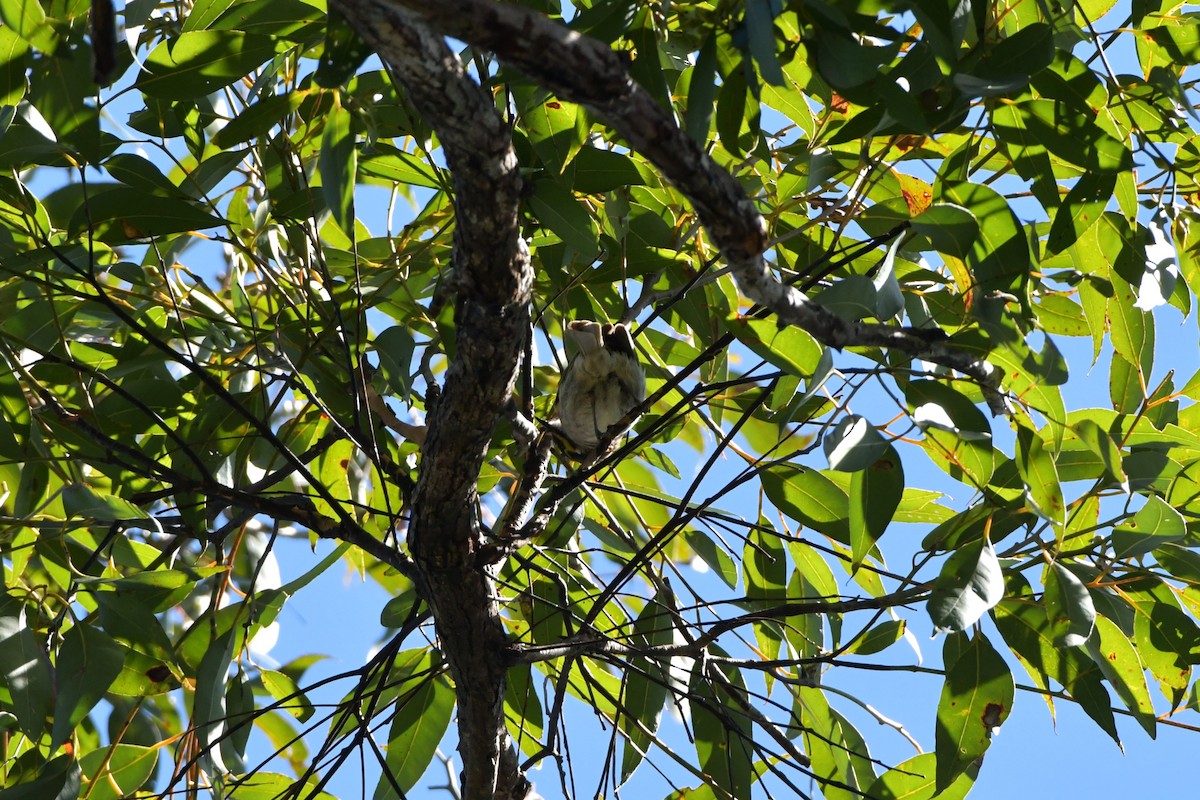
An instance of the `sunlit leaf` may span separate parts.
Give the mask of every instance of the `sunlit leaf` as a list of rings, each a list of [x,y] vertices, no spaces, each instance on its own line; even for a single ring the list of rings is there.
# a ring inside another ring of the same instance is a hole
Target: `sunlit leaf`
[[[798,377],[807,378],[815,372],[822,348],[809,333],[795,326],[781,327],[773,321],[741,317],[727,321],[728,326],[738,339],[763,358]]]
[[[1044,600],[1048,619],[1055,628],[1063,632],[1057,644],[1066,647],[1077,647],[1083,645],[1091,635],[1094,628],[1096,612],[1091,596],[1081,581],[1070,571],[1055,561],[1044,574],[1045,595]]]
[[[936,757],[935,753],[925,753],[905,760],[883,773],[867,791],[866,796],[883,800],[931,800],[934,796],[948,800],[961,800],[967,796],[976,778],[978,770],[974,765],[968,766],[950,785],[939,792],[935,779]]]
[[[790,517],[844,543],[849,543],[849,530],[847,521],[849,513],[849,502],[847,493],[818,471],[801,467],[781,466],[769,470],[762,475],[763,488],[773,504]]]
[[[979,289],[984,292],[999,290],[1019,293],[1027,278],[1029,251],[1023,229],[1012,210],[999,194],[986,185],[961,183],[944,186],[942,191],[944,200],[967,210],[977,221],[980,233],[967,255],[967,262],[971,266]]]
[[[1129,638],[1114,622],[1103,616],[1097,616],[1095,632],[1087,643],[1087,651],[1106,679],[1141,726],[1153,739],[1156,734],[1156,721],[1145,678],[1144,668]]]
[[[272,670],[262,670],[260,674],[263,685],[279,705],[294,716],[301,722],[307,721],[314,713],[314,709],[306,694],[302,691],[291,677],[284,673]]]
[[[990,542],[984,539],[960,548],[948,558],[935,582],[933,592],[927,604],[927,609],[936,627],[946,631],[963,631],[972,625],[1003,597],[1004,587],[999,561]]]
[[[533,104],[525,113],[524,119],[531,143],[548,170],[558,176],[583,145],[586,128],[583,110],[577,105],[551,98]]]
[[[270,37],[233,31],[209,31],[184,32],[176,40],[158,45],[145,59],[146,70],[138,79],[137,88],[151,96],[169,98],[199,97],[226,86],[244,76],[285,49],[287,45]]]
[[[1180,513],[1157,496],[1151,495],[1135,515],[1113,529],[1112,544],[1117,557],[1124,558],[1143,555],[1167,543],[1180,540],[1187,534],[1185,520]]]
[[[90,783],[86,796],[100,800],[118,800],[131,795],[148,781],[156,768],[159,752],[157,748],[117,742],[111,749],[96,749],[84,755],[79,761],[85,782]]]
[[[948,667],[938,707],[935,735],[937,760],[936,767],[936,783],[939,788],[949,787],[977,759],[982,756],[1011,712],[1015,691],[1014,679],[1002,657],[982,634],[976,633]]]

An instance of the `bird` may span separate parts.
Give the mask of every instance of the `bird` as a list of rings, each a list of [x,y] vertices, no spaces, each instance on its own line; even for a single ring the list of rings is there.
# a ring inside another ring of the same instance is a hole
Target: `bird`
[[[604,324],[589,320],[574,320],[567,324],[563,337],[578,348],[562,375],[557,394],[557,429],[579,452],[591,452],[605,435],[618,436],[628,428],[609,430],[643,402],[646,395],[645,373],[637,357],[631,333],[624,323]]]

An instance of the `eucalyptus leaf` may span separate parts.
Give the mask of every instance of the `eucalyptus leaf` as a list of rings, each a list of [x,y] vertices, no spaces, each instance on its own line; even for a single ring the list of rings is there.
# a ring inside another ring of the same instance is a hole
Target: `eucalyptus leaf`
[[[966,630],[1000,601],[1004,594],[1004,584],[999,561],[991,544],[986,538],[962,547],[948,558],[934,584],[933,591],[927,603],[927,609],[936,627],[940,630],[950,632]]]

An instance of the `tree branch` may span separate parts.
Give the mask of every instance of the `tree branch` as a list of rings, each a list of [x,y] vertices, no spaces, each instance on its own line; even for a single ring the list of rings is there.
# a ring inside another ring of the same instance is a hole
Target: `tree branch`
[[[892,593],[878,598],[862,598],[846,600],[815,600],[793,601],[717,621],[706,629],[692,641],[676,644],[647,647],[636,647],[612,638],[603,637],[590,630],[581,632],[552,645],[515,645],[510,657],[513,664],[527,664],[556,659],[605,654],[611,654],[661,659],[673,657],[701,657],[721,635],[753,623],[809,614],[842,614],[863,610],[881,609],[920,601],[928,594],[925,588],[916,588]]]
[[[949,367],[973,378],[980,385],[994,415],[1008,412],[1008,405],[999,388],[1001,374],[992,365],[952,346],[945,337],[930,337],[930,330],[848,321],[807,299],[803,293],[775,278],[763,256],[769,245],[765,222],[737,180],[709,156],[644,89],[630,77],[620,57],[607,44],[579,34],[531,9],[484,0],[365,0],[378,7],[408,7],[440,32],[497,54],[500,60],[517,67],[563,99],[584,105],[626,139],[630,146],[649,160],[691,202],[699,218],[728,263],[743,295],[770,310],[783,323],[800,327],[829,347],[877,347],[898,350],[912,357]]]

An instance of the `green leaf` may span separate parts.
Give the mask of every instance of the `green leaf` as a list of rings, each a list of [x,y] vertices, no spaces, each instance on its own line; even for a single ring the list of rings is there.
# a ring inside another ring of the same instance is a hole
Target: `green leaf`
[[[787,600],[788,595],[789,569],[785,544],[774,530],[770,529],[768,519],[760,517],[759,526],[750,531],[743,550],[742,569],[745,586],[746,607],[750,609],[757,608],[769,608]],[[784,637],[779,625],[772,620],[765,619],[752,624],[758,651],[765,660],[779,658],[780,647]]]
[[[0,21],[22,39],[44,53],[51,53],[57,44],[58,36],[46,16],[41,3],[30,0],[0,0]]]
[[[194,31],[181,34],[177,39],[159,44],[145,59],[146,70],[137,81],[136,88],[150,96],[173,100],[198,97],[209,94],[246,76],[253,70],[288,48],[288,44],[266,36],[232,31]]]
[[[68,516],[93,520],[97,522],[110,522],[122,520],[150,519],[146,512],[121,498],[110,495],[101,495],[84,483],[73,483],[65,486],[62,491],[63,505]]]
[[[975,764],[968,765],[950,785],[939,792],[936,782],[936,754],[924,753],[903,761],[882,774],[866,792],[865,797],[881,800],[932,800],[935,796],[942,800],[964,800],[973,785],[979,769]]]
[[[1061,526],[1065,519],[1065,502],[1054,459],[1039,435],[1023,425],[1018,428],[1017,467],[1026,488],[1028,502],[1033,511],[1056,526]]]
[[[1156,737],[1156,720],[1145,678],[1143,666],[1128,636],[1114,623],[1106,617],[1097,615],[1095,632],[1087,643],[1087,650],[1092,659],[1129,710],[1152,739]]]
[[[811,377],[817,369],[823,348],[809,333],[795,326],[782,327],[773,320],[737,317],[726,321],[727,327],[740,341],[765,360],[797,377],[806,378]]]
[[[236,637],[234,631],[227,631],[212,642],[212,646],[205,652],[196,673],[196,685],[192,706],[192,723],[196,731],[199,746],[206,750],[208,758],[212,759],[216,767],[222,768],[219,743],[226,729],[225,699],[227,674],[233,656]]]
[[[771,108],[783,114],[803,132],[811,134],[816,126],[815,116],[807,101],[806,87],[812,78],[811,72],[803,58],[797,57],[784,67],[784,82],[783,86],[763,85],[760,90],[762,102]]]
[[[1095,113],[1045,99],[1034,99],[1020,102],[1016,107],[1030,133],[1054,155],[1089,172],[1113,172],[1128,169],[1132,160],[1131,154],[1124,144],[1101,129],[1094,121]]]
[[[1057,208],[1061,201],[1059,194],[1054,165],[1044,144],[1028,126],[1028,121],[1015,104],[997,103],[991,109],[993,127],[1000,142],[1007,146],[1014,167],[1019,175],[1030,183],[1032,193],[1047,211]],[[1089,77],[1092,72],[1084,70]]]
[[[926,524],[938,524],[954,516],[954,512],[946,505],[939,501],[948,498],[944,493],[909,486],[904,489],[904,493],[893,517],[895,522]]]
[[[1038,321],[1047,333],[1071,336],[1085,336],[1089,334],[1089,329],[1083,309],[1079,304],[1062,294],[1042,294],[1034,307]]]
[[[786,596],[786,585],[788,578],[787,552],[779,536],[774,533],[755,528],[749,532],[742,556],[743,572],[747,599],[774,602],[782,601]]]
[[[644,5],[633,12],[636,16],[626,29],[621,32],[626,40],[634,44],[636,56],[629,70],[630,75],[652,95],[662,110],[671,110],[671,88],[666,71],[663,67],[659,44],[658,33],[651,14]],[[620,2],[612,4],[612,14],[608,22],[610,26],[629,12],[620,6],[624,4]]]
[[[775,51],[775,31],[773,22],[778,6],[776,0],[745,0],[745,23],[750,54],[758,65],[760,74],[765,82],[774,86],[781,86],[785,84],[778,57]]]
[[[332,795],[318,789],[319,785],[323,785],[322,777],[314,775],[306,781],[299,781],[294,777],[268,772],[254,772],[249,774],[241,775],[232,774],[228,776],[228,785],[236,788],[231,797],[240,800],[276,800],[289,794],[298,792],[307,800],[338,800]]]
[[[290,676],[285,673],[267,669],[262,669],[260,675],[263,685],[275,701],[285,710],[294,716],[301,722],[306,722],[312,715],[315,709],[307,696]]]
[[[37,741],[43,734],[53,703],[53,686],[51,665],[33,631],[28,625],[24,605],[6,593],[0,601],[0,673],[11,697],[11,708],[21,729],[31,741]]]
[[[1047,67],[1055,57],[1054,32],[1051,26],[1041,21],[1026,25],[1000,41],[989,52],[984,62],[986,74],[999,76],[1014,74],[1029,76]]]
[[[229,733],[221,740],[221,756],[224,763],[240,770],[244,767],[246,749],[257,717],[254,690],[240,665],[226,686],[225,708],[228,716],[227,723]]]
[[[124,651],[105,633],[86,624],[76,624],[66,632],[55,666],[55,706],[53,720],[51,752],[66,741],[71,733],[104,695],[121,671],[124,664]]]
[[[972,625],[987,611],[996,605],[1004,595],[1004,585],[999,561],[991,544],[986,538],[964,546],[948,558],[935,582],[927,607],[928,612],[936,627],[944,631],[963,631]]]
[[[717,681],[705,673],[712,669],[715,673],[719,668],[703,660],[697,660],[692,671],[690,685],[692,719],[696,750],[700,767],[714,788],[735,798],[749,797],[753,775],[751,756],[753,739],[750,721],[740,709],[749,701],[739,673],[725,674],[725,681]]]
[[[621,783],[627,781],[647,754],[657,732],[662,712],[667,699],[670,683],[668,671],[669,661],[636,655],[630,662],[630,669],[625,673],[622,696],[622,706],[625,712],[618,719],[618,725],[626,738],[621,770]],[[657,596],[647,602],[635,621],[631,645],[640,649],[670,645],[673,640],[674,628],[670,598],[663,598],[663,603]]]
[[[551,175],[561,175],[585,141],[588,130],[585,113],[580,106],[554,98],[550,98],[540,102],[535,102],[523,115],[526,132],[534,149]]]
[[[1191,678],[1193,653],[1200,652],[1200,629],[1181,607],[1172,587],[1160,580],[1145,580],[1128,587],[1123,594],[1135,610],[1133,643],[1140,657],[1155,679],[1173,709],[1178,708],[1185,696]]]
[[[904,473],[898,452],[888,443],[882,456],[866,468],[852,473],[849,496],[849,513],[848,523],[850,528],[852,555],[852,567],[857,568],[874,551],[876,543],[891,522],[904,492]]]
[[[9,785],[0,791],[0,800],[78,800],[81,795],[81,775],[79,765],[71,755],[64,754],[51,760],[40,770],[37,778],[31,781]]]
[[[1112,544],[1115,557],[1121,559],[1139,557],[1165,544],[1182,539],[1187,535],[1187,527],[1183,516],[1173,507],[1155,495],[1149,495],[1141,509],[1130,519],[1115,527],[1112,534]]]
[[[1003,386],[1020,402],[1027,405],[1049,420],[1063,420],[1066,414],[1062,393],[1057,387],[1065,381],[1066,375],[1053,374],[1053,381],[1031,369],[1034,354],[1027,349],[1023,352],[1007,347],[999,347],[988,354],[988,360],[1004,372]],[[1046,341],[1048,347],[1051,341],[1048,337]]]
[[[701,47],[691,75],[685,119],[685,129],[691,138],[702,145],[707,143],[708,136],[715,105],[716,93],[717,49],[715,33],[709,35]]]
[[[855,321],[876,316],[877,298],[877,291],[871,279],[862,275],[850,275],[811,296],[813,301],[848,321]]]
[[[1086,587],[1071,571],[1056,561],[1044,572],[1045,602],[1047,618],[1056,631],[1062,632],[1056,636],[1056,644],[1061,647],[1079,647],[1086,643],[1094,628],[1096,612],[1091,596]]]
[[[845,652],[862,656],[872,655],[882,651],[901,639],[905,634],[907,627],[905,620],[899,619],[885,620],[885,621],[869,629],[861,636],[853,640]]]
[[[16,116],[16,107],[24,97],[26,89],[25,70],[30,54],[28,44],[14,32],[12,28],[0,26],[0,106],[7,109],[0,116],[0,135],[3,135]]]
[[[800,686],[795,689],[793,712],[798,718],[799,726],[803,732],[804,750],[811,759],[811,770],[823,789],[823,795],[831,800],[850,800],[859,796],[859,776],[873,782],[874,774],[867,764],[861,763],[870,756],[864,748],[855,750],[862,737],[838,714],[830,707],[825,691],[816,686]]]
[[[542,179],[535,184],[534,192],[529,201],[540,222],[576,251],[583,262],[590,262],[597,254],[599,247],[597,235],[591,216],[564,185],[554,180]]]
[[[1143,379],[1133,381],[1134,389],[1141,389],[1153,369],[1154,357],[1155,328],[1152,315],[1137,308],[1134,304],[1136,298],[1132,287],[1122,281],[1116,281],[1116,293],[1108,302],[1108,313],[1113,347],[1126,362],[1136,368],[1136,373]]]
[[[1147,28],[1142,33],[1152,39],[1169,54],[1176,65],[1200,63],[1200,20],[1195,13],[1188,13],[1171,20],[1168,24]]]
[[[1161,546],[1154,551],[1154,557],[1157,563],[1166,570],[1173,577],[1192,584],[1200,584],[1200,553],[1179,544],[1169,543]]]
[[[576,191],[587,194],[599,194],[615,190],[625,186],[642,185],[646,182],[637,162],[630,156],[610,150],[593,147],[583,147],[575,156],[570,165],[570,172],[573,176],[572,188]]]
[[[1088,449],[1099,457],[1103,465],[1105,474],[1113,484],[1128,489],[1128,480],[1123,468],[1121,452],[1110,435],[1093,420],[1084,418],[1071,425],[1071,430]]]
[[[205,230],[224,226],[227,221],[206,211],[188,200],[158,196],[133,187],[114,187],[91,195],[73,216],[70,223],[71,230],[78,232],[90,230],[96,238],[109,243],[121,243],[184,232]]]
[[[890,60],[895,50],[895,46],[877,47],[864,42],[847,31],[827,28],[819,39],[812,41],[811,46],[816,57],[815,62],[822,78],[835,88],[844,91],[872,82],[879,76],[881,65]]]
[[[313,79],[316,84],[324,88],[333,88],[341,86],[351,79],[366,59],[372,55],[374,51],[353,29],[343,14],[335,8],[329,10],[325,33],[324,46]]]
[[[504,705],[506,722],[510,733],[519,749],[528,755],[534,755],[541,751],[544,733],[543,710],[532,677],[532,668],[528,665],[517,665],[509,669],[507,674]]]
[[[152,162],[138,155],[130,153],[123,153],[112,156],[104,163],[104,167],[109,174],[126,185],[135,188],[169,197],[179,196],[180,190]]]
[[[349,467],[354,448],[351,442],[343,440],[334,443],[328,448],[322,451],[316,462],[316,474],[333,499],[345,503],[352,501],[354,495],[349,482]],[[337,518],[337,512],[325,498],[318,498],[316,502],[318,507],[331,518]]]
[[[159,748],[118,742],[110,748],[98,748],[84,754],[80,759],[80,767],[88,787],[86,797],[90,800],[122,800],[135,795],[151,778],[158,764]]]
[[[427,676],[418,686],[410,690],[397,701],[397,710],[390,729],[384,771],[373,796],[373,800],[397,800],[413,789],[432,761],[449,725],[455,702],[455,693],[442,677]]]
[[[443,183],[438,176],[433,165],[415,155],[405,152],[385,143],[374,143],[372,153],[362,155],[359,161],[359,172],[361,176],[377,178],[385,182],[392,182],[427,188],[438,189],[443,188]]]
[[[420,602],[415,590],[409,589],[394,596],[387,601],[380,613],[380,624],[385,627],[399,629],[409,622],[411,612],[415,604]]]
[[[1112,198],[1116,184],[1117,172],[1085,172],[1070,189],[1056,212],[1046,243],[1047,253],[1059,253],[1071,246],[1092,226],[1098,221]]]
[[[944,202],[931,205],[911,220],[912,229],[927,238],[937,251],[959,258],[966,258],[979,237],[979,222],[971,211],[959,205]]]
[[[340,95],[335,95],[335,102],[324,118],[318,164],[322,182],[322,191],[326,204],[332,212],[334,220],[344,232],[352,232],[354,223],[354,194],[357,171],[357,152],[350,111],[342,106]]]
[[[334,21],[328,17],[326,6],[317,0],[241,0],[220,16],[212,26],[213,29],[230,29],[278,37],[307,47],[315,43],[326,29],[334,27]],[[369,55],[373,52],[362,40],[358,39],[362,51]],[[314,72],[314,81],[319,77]],[[328,88],[332,88],[324,84],[318,84]],[[355,66],[361,65],[361,59]]]
[[[923,431],[922,445],[931,459],[951,476],[977,487],[987,486],[995,469],[997,454],[992,443],[991,429],[988,420],[970,400],[950,386],[939,381],[912,381],[906,388],[906,398],[913,418]]]
[[[234,0],[196,0],[186,18],[182,27],[182,31],[187,32],[207,29],[217,19],[234,4]]]
[[[223,149],[229,149],[264,135],[272,128],[280,123],[286,115],[295,111],[306,97],[298,91],[290,91],[283,94],[262,98],[253,103],[231,120],[214,135],[212,141],[214,145]]]
[[[888,452],[889,444],[871,423],[859,415],[850,414],[841,418],[828,434],[823,438],[822,445],[831,469],[849,472],[861,471],[874,464]]]
[[[1030,262],[1028,246],[1023,227],[1002,195],[982,184],[956,183],[942,187],[942,200],[966,209],[977,221],[980,232],[966,258],[979,290],[984,293],[999,291],[1023,295],[1023,287],[1027,281]]]
[[[704,563],[716,573],[726,585],[732,588],[736,587],[738,579],[738,572],[737,565],[727,551],[714,542],[705,532],[695,529],[690,529],[685,532],[684,537],[687,544]]]
[[[413,378],[412,358],[416,348],[416,344],[411,331],[405,326],[391,326],[377,334],[374,341],[375,349],[378,355],[380,369],[393,395],[403,400],[408,398]]]
[[[768,498],[780,511],[793,519],[845,544],[850,542],[848,521],[849,513],[849,501],[847,492],[818,471],[793,465],[779,465],[767,469],[762,475],[762,484]]]
[[[935,732],[936,764],[936,784],[939,789],[947,788],[987,751],[994,736],[1011,712],[1015,691],[1015,683],[1006,663],[982,633],[977,633],[948,668],[937,711],[937,724]]]
[[[744,62],[739,62],[730,69],[721,86],[716,107],[716,127],[721,145],[730,153],[739,156],[752,148],[759,131],[759,117],[761,110],[757,100],[748,90]]]

